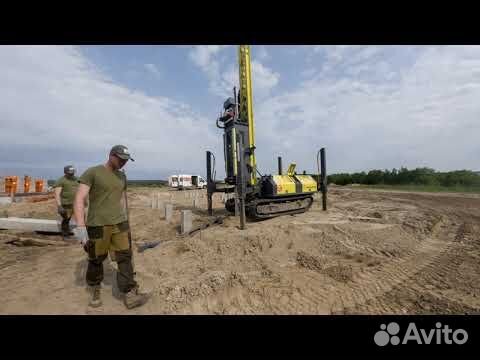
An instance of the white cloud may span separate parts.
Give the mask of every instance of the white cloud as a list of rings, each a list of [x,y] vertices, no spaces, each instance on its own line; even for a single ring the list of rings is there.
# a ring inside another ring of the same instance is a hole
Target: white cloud
[[[298,74],[310,77],[299,86],[286,92],[278,86],[281,74],[273,72],[256,59],[252,63],[257,143],[260,169],[269,172],[275,169],[275,157],[282,154],[287,158],[297,162],[300,168],[313,169],[315,165],[315,154],[319,147],[327,145],[329,154],[329,166],[332,171],[357,170],[376,168],[407,166],[411,167],[428,165],[441,170],[461,168],[477,168],[477,159],[480,148],[475,139],[480,135],[480,107],[475,99],[480,95],[480,47],[362,46],[330,46],[310,47],[312,56],[306,70],[301,58],[292,65],[298,67]],[[277,88],[276,95],[272,97],[272,88]],[[233,74],[231,67],[227,73]]]
[[[262,100],[269,95],[271,90],[279,83],[280,75],[279,73],[273,71],[269,68],[265,66],[261,63],[259,61],[253,60],[251,65],[252,65],[253,90],[254,94],[258,99],[256,100]]]
[[[445,46],[441,47],[414,47],[414,60],[409,64],[400,57],[403,53],[411,55],[412,49],[405,47],[375,47],[333,48],[325,61],[324,68],[328,69],[328,77],[324,73],[305,82],[293,91],[276,96],[258,104],[256,109],[258,153],[266,166],[274,162],[270,160],[282,152],[299,163],[300,167],[313,168],[315,153],[320,146],[327,146],[330,169],[334,171],[398,167],[403,165],[411,167],[427,165],[442,170],[465,168],[479,168],[478,163],[480,127],[480,105],[477,100],[480,96],[480,47]]]
[[[306,78],[311,78],[317,71],[317,69],[312,67],[309,67],[299,73],[301,74],[300,75]]]
[[[148,63],[144,65],[147,71],[154,75],[156,78],[160,78],[161,77],[161,73],[156,64]]]
[[[195,47],[189,52],[189,57],[193,63],[203,71],[209,80],[209,91],[217,96],[224,97],[226,93],[230,94],[230,88],[233,88],[233,84],[229,84],[229,75],[232,72],[231,69],[228,70],[230,73],[222,74],[220,61],[217,56],[222,49],[228,48],[228,46],[212,45],[193,46]]]
[[[193,63],[203,71],[209,80],[209,89],[211,93],[222,98],[230,95],[234,86],[238,86],[238,76],[237,49],[231,46],[204,45],[195,47],[190,51],[189,56]],[[280,74],[273,71],[258,60],[252,58],[252,75],[255,79],[253,83],[253,90],[256,100],[263,100],[279,82]],[[219,55],[226,49],[232,51],[225,59],[221,60]],[[264,53],[263,58],[269,55]]]
[[[227,46],[215,45],[200,45],[198,46],[194,46],[189,55],[192,61],[197,65],[201,67],[206,70],[207,70],[212,63],[214,55],[218,53],[221,50]]]
[[[252,55],[256,55],[257,56],[259,60],[264,61],[268,60],[271,58],[265,46],[261,45],[255,47],[257,51]]]
[[[109,148],[115,144],[122,143],[129,146],[137,161],[127,166],[134,172],[164,175],[164,169],[176,169],[180,171],[204,171],[204,151],[216,142],[217,136],[208,132],[207,119],[193,112],[188,105],[179,103],[165,97],[151,97],[114,83],[101,73],[74,47],[46,46],[1,46],[0,51],[0,142],[1,150],[0,167],[14,166],[19,157],[28,164],[38,150],[52,155],[43,159],[44,163],[53,162],[60,170],[64,163],[54,163],[65,158],[72,162],[92,165],[99,160],[103,161]],[[7,151],[15,146],[22,149],[22,153]]]
[[[304,56],[295,61],[295,52],[288,56],[293,62],[289,68],[273,71],[258,57],[252,61],[258,164],[261,172],[275,171],[276,156],[283,155],[285,164],[295,160],[299,170],[314,170],[316,150],[326,145],[329,171],[348,171],[405,166],[429,166],[442,170],[465,168],[478,169],[480,126],[480,46],[437,46],[323,47],[309,47],[311,58],[306,68]],[[39,46],[2,46],[0,54],[0,169],[20,163],[39,168],[50,164],[61,169],[64,161],[87,166],[103,160],[110,145],[124,143],[130,147],[138,162],[128,165],[132,172],[165,175],[161,169],[204,172],[204,150],[213,150],[218,159],[222,158],[222,139],[211,119],[194,112],[189,106],[166,97],[151,97],[115,83],[85,58],[76,47]],[[225,99],[237,81],[236,52],[232,47],[210,46],[196,46],[188,50],[191,62],[207,76],[210,93]],[[281,80],[294,74],[310,76],[295,88],[284,91]],[[222,171],[223,161],[219,160],[217,178]]]

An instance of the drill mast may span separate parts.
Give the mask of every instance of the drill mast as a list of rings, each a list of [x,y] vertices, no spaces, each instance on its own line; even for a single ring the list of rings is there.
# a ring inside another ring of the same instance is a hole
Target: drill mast
[[[239,118],[248,124],[248,131],[249,149],[249,164],[252,170],[250,181],[251,185],[256,185],[256,161],[254,151],[255,147],[254,134],[253,100],[252,89],[251,60],[250,45],[240,45],[238,51],[239,73],[239,83],[240,87],[239,96]]]

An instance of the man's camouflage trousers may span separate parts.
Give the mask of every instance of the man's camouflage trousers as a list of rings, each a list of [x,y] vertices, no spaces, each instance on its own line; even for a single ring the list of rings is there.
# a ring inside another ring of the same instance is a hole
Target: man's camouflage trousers
[[[71,232],[70,231],[69,223],[73,214],[73,205],[63,205],[61,206],[65,209],[65,213],[61,215],[62,219],[61,228],[63,237],[64,236],[69,236]]]
[[[103,262],[107,257],[109,253],[112,260],[117,262],[118,266],[117,281],[119,290],[123,293],[127,293],[138,284],[134,279],[134,271],[132,261],[132,251],[128,236],[129,225],[126,221],[115,225],[95,226],[87,226],[87,230],[89,238],[84,248],[88,255],[88,265],[86,275],[86,280],[88,285],[93,286],[100,285],[104,277]]]

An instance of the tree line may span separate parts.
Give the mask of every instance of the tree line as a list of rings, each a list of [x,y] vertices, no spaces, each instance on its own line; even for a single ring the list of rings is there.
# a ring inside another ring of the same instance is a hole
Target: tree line
[[[376,185],[420,185],[454,187],[455,186],[464,186],[468,187],[473,186],[480,186],[480,173],[468,170],[461,170],[446,172],[438,172],[433,169],[426,167],[409,170],[407,168],[401,167],[400,169],[384,170],[373,170],[366,172],[332,174],[327,176],[327,180],[329,184],[344,185],[353,184]]]

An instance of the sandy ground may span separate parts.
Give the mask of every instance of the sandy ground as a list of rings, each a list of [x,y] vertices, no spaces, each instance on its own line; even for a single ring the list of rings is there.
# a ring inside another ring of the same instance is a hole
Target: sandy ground
[[[329,194],[329,210],[322,213],[320,197],[308,213],[248,223],[245,231],[238,230],[238,219],[231,217],[222,225],[211,227],[188,238],[178,237],[179,209],[192,208],[192,198],[196,192],[198,198],[194,218],[196,224],[206,221],[206,197],[203,191],[162,191],[145,188],[130,190],[129,197],[133,239],[136,243],[159,240],[166,242],[140,254],[135,249],[134,259],[138,280],[144,289],[152,293],[151,301],[141,308],[125,310],[115,284],[115,265],[106,260],[102,294],[104,305],[97,309],[88,309],[88,294],[85,283],[86,256],[79,244],[65,244],[59,236],[18,233],[0,231],[0,314],[469,314],[480,313],[480,199],[479,195],[418,193],[358,190],[332,187]],[[53,200],[31,204],[21,203],[0,207],[0,215],[57,219]],[[160,210],[150,208],[151,196],[157,192],[163,201],[170,201],[175,205],[174,221],[169,224],[160,217]],[[14,236],[52,240],[48,246],[17,246],[6,242]],[[225,214],[219,193],[214,200],[216,214]]]

